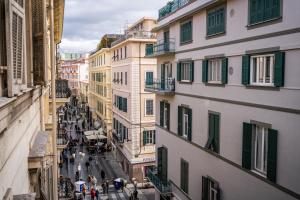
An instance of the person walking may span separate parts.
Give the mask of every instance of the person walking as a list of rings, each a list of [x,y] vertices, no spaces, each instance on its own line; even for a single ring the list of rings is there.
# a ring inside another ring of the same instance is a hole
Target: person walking
[[[87,185],[83,184],[82,189],[83,199],[85,199],[86,193],[86,186]]]
[[[102,181],[104,181],[105,177],[105,173],[102,169],[100,174],[101,174]]]
[[[109,181],[107,179],[105,185],[106,183],[106,192],[108,195],[109,187]]]
[[[92,179],[92,183],[94,187],[95,189],[97,185],[97,180],[95,176],[93,176]]]
[[[98,189],[96,189],[96,200],[99,200],[100,198],[100,193]]]
[[[102,186],[103,194],[106,194],[106,185],[103,181]]]
[[[91,198],[93,200],[95,200],[96,194],[95,189],[92,187],[90,192]]]

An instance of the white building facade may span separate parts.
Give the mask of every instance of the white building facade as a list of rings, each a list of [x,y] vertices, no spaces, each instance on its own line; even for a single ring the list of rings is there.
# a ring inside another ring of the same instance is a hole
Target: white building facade
[[[220,199],[225,200],[246,199],[274,199],[300,199],[300,161],[297,153],[300,149],[298,144],[300,124],[300,70],[299,66],[300,46],[300,26],[299,1],[263,0],[246,0],[234,1],[199,0],[195,1],[180,1],[167,4],[159,13],[158,25],[154,30],[158,35],[158,43],[154,45],[151,57],[157,57],[157,79],[144,90],[156,93],[156,130],[157,172],[148,170],[147,174],[156,187],[156,199],[201,199],[205,200]]]
[[[125,31],[125,35],[118,40],[112,43],[111,51],[112,59],[112,101],[113,105],[112,109],[113,115],[113,143],[117,159],[121,164],[126,174],[131,178],[135,178],[140,182],[145,176],[145,169],[155,165],[155,114],[154,110],[155,102],[155,94],[144,91],[144,84],[146,80],[153,80],[153,77],[156,76],[156,58],[145,58],[145,49],[147,45],[153,45],[156,41],[155,36],[149,31],[154,27],[156,20],[149,18],[143,18],[130,27]]]

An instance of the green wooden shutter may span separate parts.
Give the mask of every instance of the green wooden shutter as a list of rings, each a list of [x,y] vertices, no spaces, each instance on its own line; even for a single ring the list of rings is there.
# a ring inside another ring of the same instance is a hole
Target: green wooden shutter
[[[126,112],[127,112],[127,98],[123,98],[123,111]]]
[[[242,58],[242,84],[245,85],[249,85],[250,81],[250,56],[248,55],[244,55]]]
[[[210,149],[212,144],[213,144],[214,136],[214,127],[215,129],[214,123],[214,119],[213,114],[209,113],[209,117],[208,118],[209,122],[208,131],[208,138],[207,142],[205,146],[205,148]]]
[[[156,131],[154,129],[153,134],[153,144],[156,144]]]
[[[190,64],[190,81],[193,82],[194,80],[194,61],[191,61]]]
[[[146,131],[143,131],[143,145],[145,146],[147,143],[147,136]]]
[[[181,64],[179,61],[177,64],[177,81],[181,81]]]
[[[192,139],[192,109],[187,109],[188,117],[189,118],[188,123],[188,127],[189,125],[188,130],[188,134],[187,138],[190,142]]]
[[[159,147],[158,149],[157,147],[157,166],[158,176],[161,180],[162,176],[162,165],[163,167],[162,162],[162,155],[163,147]]]
[[[162,64],[161,67],[161,89],[163,89],[164,91],[165,87],[165,78],[166,80],[165,75],[165,64]]]
[[[228,82],[228,58],[223,58],[222,61],[222,84],[227,84]]]
[[[285,52],[276,52],[275,55],[275,60],[274,77],[274,85],[277,87],[283,87],[284,85],[284,74],[285,58]]]
[[[251,162],[252,156],[251,158],[252,148],[252,124],[244,122],[243,125],[243,141],[242,158],[242,167],[243,167],[250,170],[251,168]]]
[[[202,81],[203,83],[207,83],[208,81],[208,60],[203,60],[202,63]]]
[[[178,135],[181,136],[182,136],[182,125],[183,111],[183,107],[179,106],[178,107]]]
[[[214,135],[215,151],[216,153],[220,153],[220,116],[216,114],[217,115],[213,115],[214,117]]]
[[[168,103],[166,103],[167,111],[167,119],[165,119],[166,121],[168,131],[170,128],[170,104]]]
[[[162,128],[164,124],[164,120],[167,120],[165,119],[164,118],[164,104],[165,104],[162,100],[160,103],[160,125]]]
[[[208,200],[208,185],[209,181],[208,178],[207,178],[203,176],[202,177],[202,200]]]
[[[167,148],[163,148],[162,153],[162,169],[161,180],[164,182],[162,183],[167,183],[168,179],[168,152]]]
[[[271,181],[275,183],[276,183],[277,162],[277,139],[278,131],[273,129],[269,129],[268,132],[268,152],[267,159],[267,178]]]
[[[188,166],[188,162],[184,161],[186,160],[181,159],[181,182],[180,180],[181,189],[186,193],[188,193],[188,181],[189,181],[188,179],[189,175]]]

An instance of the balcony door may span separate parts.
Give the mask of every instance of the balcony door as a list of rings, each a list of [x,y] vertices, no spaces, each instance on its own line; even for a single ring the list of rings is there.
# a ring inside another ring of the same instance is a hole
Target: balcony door
[[[164,89],[170,89],[170,88],[172,84],[171,81],[172,83],[172,64],[170,63],[165,63],[167,64],[162,64],[161,67],[161,88]]]

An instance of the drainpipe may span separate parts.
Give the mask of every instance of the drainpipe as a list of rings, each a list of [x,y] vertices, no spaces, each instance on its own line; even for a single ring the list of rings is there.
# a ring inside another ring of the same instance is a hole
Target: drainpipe
[[[58,177],[57,156],[57,139],[56,134],[57,136],[56,119],[56,97],[55,78],[56,80],[55,71],[56,73],[55,64],[55,60],[56,62],[55,55],[56,51],[55,53],[54,33],[54,0],[50,0],[50,8],[49,6],[50,12],[50,54],[51,74],[51,87],[52,107],[52,137],[53,159],[53,200],[57,200],[58,198]]]

